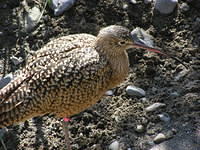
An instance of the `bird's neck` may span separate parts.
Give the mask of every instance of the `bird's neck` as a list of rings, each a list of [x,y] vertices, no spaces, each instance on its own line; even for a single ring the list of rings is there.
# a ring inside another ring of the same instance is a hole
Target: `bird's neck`
[[[125,78],[127,77],[129,69],[129,62],[127,54],[125,50],[112,49],[114,48],[111,45],[109,48],[109,44],[105,43],[103,44],[99,44],[98,42],[96,49],[99,54],[106,58],[109,63],[109,65],[112,70],[112,74],[111,78],[112,84],[111,83],[112,88],[124,81]]]

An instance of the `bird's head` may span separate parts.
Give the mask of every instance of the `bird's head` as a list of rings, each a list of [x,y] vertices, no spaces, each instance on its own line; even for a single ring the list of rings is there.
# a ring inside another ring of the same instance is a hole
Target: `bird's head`
[[[164,55],[169,57],[177,61],[182,64],[186,67],[182,61],[181,61],[177,58],[169,54],[167,54],[161,51],[160,49],[149,46],[144,43],[140,41],[135,40],[131,34],[130,30],[124,27],[116,25],[111,25],[100,30],[98,35],[97,38],[101,47],[103,47],[110,55],[114,55],[116,56],[125,51],[129,49],[132,49],[139,48],[143,49]]]
[[[109,46],[113,47],[114,53],[117,53],[117,51],[124,51],[131,48],[142,48],[151,51],[159,53],[163,53],[161,51],[155,48],[151,47],[148,46],[142,43],[137,42],[139,41],[134,41],[134,39],[132,38],[130,30],[124,27],[116,25],[113,25],[106,27],[100,30],[100,31],[97,37],[99,40],[100,38],[102,43],[102,40],[105,45],[103,46]]]

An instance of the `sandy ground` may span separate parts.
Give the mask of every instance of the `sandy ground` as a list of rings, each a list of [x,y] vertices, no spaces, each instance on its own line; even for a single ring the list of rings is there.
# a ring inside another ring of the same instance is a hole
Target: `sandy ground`
[[[196,5],[189,5],[190,9],[185,12],[180,9],[181,4],[185,1],[180,0],[178,9],[172,14],[164,16],[152,10],[152,4],[146,4],[141,0],[137,0],[137,4],[131,4],[121,0],[113,1],[94,0],[90,1],[84,0],[79,1],[69,10],[60,16],[55,17],[49,8],[45,9],[44,14],[35,30],[29,33],[23,31],[23,27],[19,24],[23,14],[19,0],[6,0],[0,2],[0,70],[1,76],[14,71],[24,66],[24,62],[14,66],[11,56],[20,57],[25,60],[29,50],[36,51],[46,43],[54,38],[74,33],[88,33],[96,35],[100,28],[112,24],[117,24],[125,26],[131,29],[137,27],[141,27],[155,37],[155,41],[156,45],[178,57],[190,66],[188,70],[177,62],[169,58],[155,54],[149,53],[139,50],[129,53],[130,63],[130,72],[129,76],[124,83],[115,88],[113,96],[106,96],[100,100],[97,104],[85,111],[72,117],[69,128],[71,144],[73,150],[106,150],[113,141],[118,142],[121,150],[200,150],[200,62],[200,8]],[[3,139],[8,150],[60,150],[65,149],[64,137],[60,121],[52,116],[39,117],[34,118],[18,125],[9,127],[8,132],[4,135]],[[128,85],[134,85],[145,90],[146,94],[145,98],[131,97],[126,94],[125,89]],[[159,108],[152,112],[146,112],[145,108],[156,102],[164,103],[167,106]],[[155,143],[154,139],[159,133],[163,133],[167,138],[162,142]],[[170,117],[170,121],[163,121],[159,119],[159,114],[166,114]],[[141,125],[145,128],[141,131],[137,130],[137,125]],[[33,1],[29,6],[36,5],[40,6]],[[0,150],[3,150],[1,143]],[[37,2],[43,6],[40,1]]]

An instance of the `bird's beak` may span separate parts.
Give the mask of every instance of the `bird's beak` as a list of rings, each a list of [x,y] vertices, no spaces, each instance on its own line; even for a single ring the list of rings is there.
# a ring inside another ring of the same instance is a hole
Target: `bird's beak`
[[[153,46],[149,46],[145,44],[142,42],[134,41],[132,44],[134,45],[131,45],[135,48],[140,48],[153,52],[161,54],[171,58],[175,60],[187,68],[189,67],[182,62],[184,61],[182,61],[176,57],[170,54],[165,53],[160,50],[162,49],[151,47]]]

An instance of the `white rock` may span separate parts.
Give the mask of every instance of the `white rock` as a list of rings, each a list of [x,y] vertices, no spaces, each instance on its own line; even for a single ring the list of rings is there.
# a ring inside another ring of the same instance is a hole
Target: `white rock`
[[[136,42],[150,47],[154,47],[154,38],[149,34],[141,28],[137,27],[135,29],[131,31],[131,35],[134,41],[136,41]]]
[[[73,6],[76,1],[77,0],[51,0],[49,1],[49,5],[54,11],[54,15],[57,16],[61,15],[63,12],[69,9]]]
[[[109,146],[109,150],[119,150],[120,146],[120,145],[118,141],[116,141],[112,142]]]
[[[13,78],[13,74],[11,73],[7,75],[1,79],[0,80],[0,89],[1,89],[7,85]]]
[[[38,7],[34,7],[32,8],[31,8],[28,12],[25,17],[25,26],[24,24],[25,28],[26,31],[31,31],[37,24],[39,20],[39,19],[41,16],[41,12],[39,8]]]
[[[166,104],[157,102],[158,103],[155,103],[151,105],[146,108],[145,109],[146,112],[150,112],[154,111],[159,108],[162,107],[166,106]]]
[[[166,136],[162,133],[159,133],[154,139],[155,144],[156,143],[159,143],[165,140],[166,140]]]
[[[146,92],[142,89],[132,85],[129,85],[128,87],[127,85],[126,92],[129,96],[133,96],[144,97],[146,94]]]
[[[105,95],[108,96],[112,96],[114,94],[113,90],[109,90],[105,92]]]
[[[18,58],[14,56],[12,58],[11,56],[11,61],[15,64],[13,65],[17,65],[23,62],[23,59],[20,57]]]
[[[187,3],[182,3],[180,6],[180,10],[184,12],[185,12],[189,11],[190,7]]]
[[[145,132],[144,131],[144,126],[142,125],[137,125],[135,131],[139,133]]]
[[[135,0],[130,0],[130,3],[135,4],[138,2]]]
[[[155,3],[154,8],[160,12],[162,14],[169,14],[173,12],[178,3],[178,0],[155,0]]]
[[[161,113],[163,114],[158,114],[159,119],[162,121],[166,122],[166,123],[170,121],[171,120],[170,116],[166,113]]]

